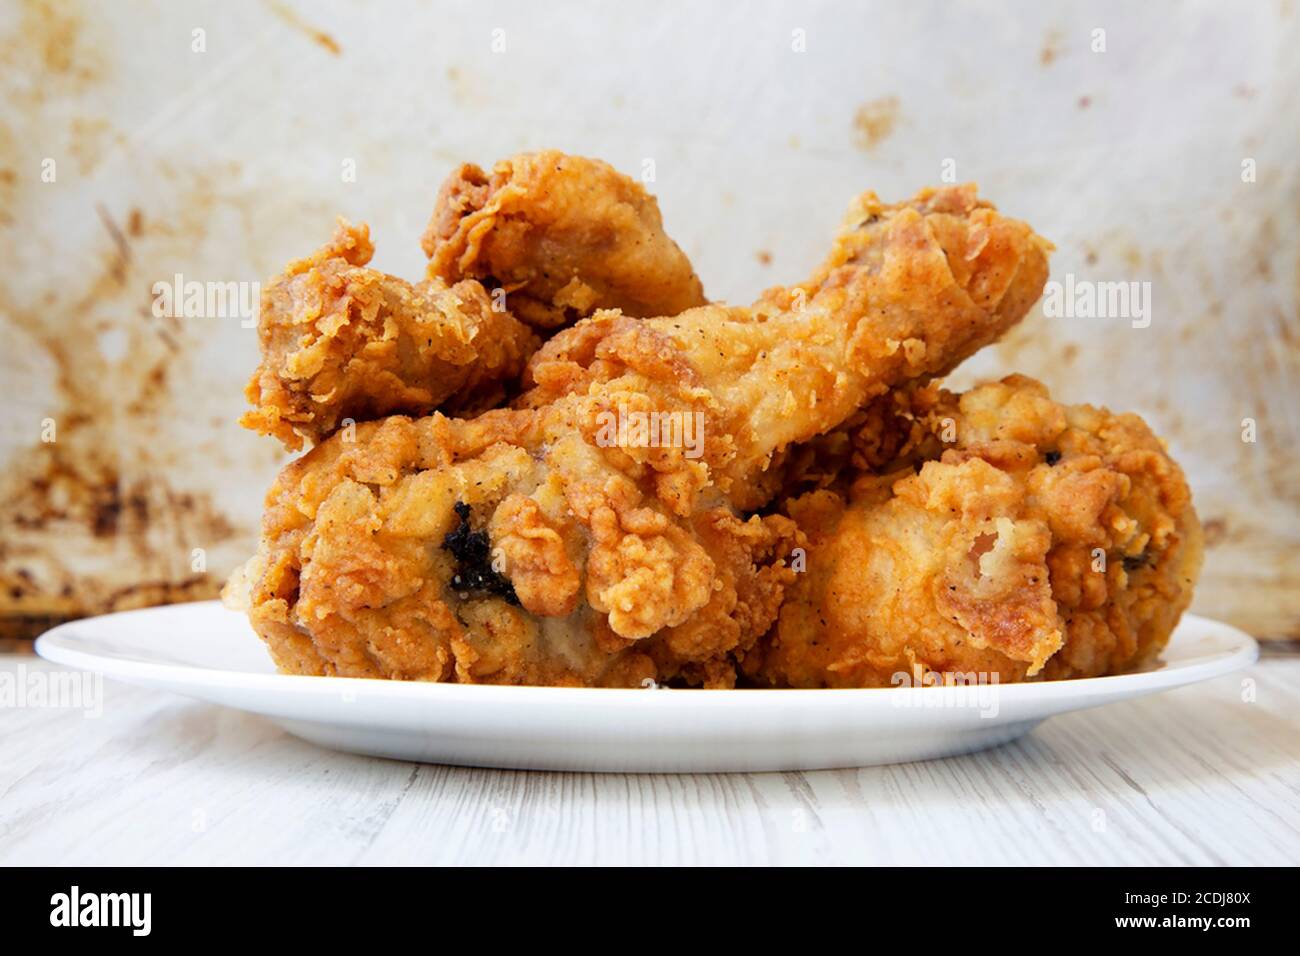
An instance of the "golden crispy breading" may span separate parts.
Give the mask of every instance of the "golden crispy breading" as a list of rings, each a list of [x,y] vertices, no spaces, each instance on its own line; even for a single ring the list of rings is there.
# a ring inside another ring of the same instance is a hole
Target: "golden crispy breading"
[[[790,501],[787,510],[809,537],[808,566],[786,597],[776,629],[743,661],[744,670],[764,684],[803,687],[889,686],[900,672],[913,680],[916,672],[996,676],[999,681],[1105,675],[1144,665],[1156,657],[1189,602],[1202,557],[1201,532],[1182,473],[1141,419],[1087,406],[1063,406],[1051,400],[1044,386],[1020,375],[957,395],[931,388],[914,392],[889,425],[864,431],[900,435],[901,469],[889,473],[862,472],[847,493],[821,489]]]
[[[290,449],[301,449],[304,439],[315,444],[346,420],[361,421],[397,412],[423,414],[447,403],[460,408],[482,408],[504,397],[503,383],[515,380],[538,342],[531,330],[505,312],[495,310],[485,290],[475,281],[449,286],[436,280],[414,284],[366,267],[374,252],[367,228],[340,221],[332,241],[311,256],[293,263],[263,290],[259,325],[262,359],[245,392],[254,409],[240,419],[244,426],[278,438]]]
[[[513,409],[493,410],[472,420],[394,417],[336,435],[284,471],[268,499],[261,551],[241,578],[252,620],[283,670],[434,680],[601,684],[656,678],[727,687],[734,679],[734,664],[772,624],[794,574],[787,559],[804,540],[792,520],[779,515],[741,519],[735,502],[753,499],[751,479],[783,445],[838,427],[863,401],[918,376],[939,373],[1019,319],[1031,298],[1019,283],[1042,285],[1045,246],[1027,227],[1001,219],[969,190],[958,188],[890,208],[862,199],[815,285],[768,293],[752,310],[705,306],[672,319],[640,320],[605,312],[557,336],[530,369],[533,388]]]
[[[773,623],[782,588],[793,578],[784,559],[801,541],[791,520],[777,516],[739,520],[724,507],[698,509],[688,520],[671,518],[627,476],[603,463],[601,449],[542,451],[546,438],[563,432],[565,417],[586,415],[583,398],[540,412],[490,412],[473,422],[434,416],[414,421],[399,416],[359,426],[354,444],[336,435],[285,469],[268,497],[261,551],[229,589],[228,598],[243,601],[281,670],[293,673],[499,683],[622,685],[676,677],[721,685],[732,680],[729,652],[747,646]],[[460,524],[463,540],[477,538],[480,554],[453,545]],[[673,629],[689,620],[701,628],[690,640]],[[665,630],[643,648],[639,639]]]
[[[638,184],[603,163],[553,152],[526,155],[498,164],[491,179],[474,166],[463,166],[444,184],[424,244],[432,259],[427,280],[416,285],[365,267],[374,252],[367,229],[341,222],[331,242],[269,283],[263,295],[259,325],[263,360],[245,392],[254,409],[241,419],[244,426],[278,437],[292,450],[321,440],[347,419],[362,421],[397,413],[420,415],[437,408],[464,413],[485,409],[504,400],[539,340],[515,315],[540,328],[551,329],[602,308],[620,308],[630,315],[667,315],[704,302],[699,282],[685,257],[664,231],[656,203]],[[480,285],[479,278],[503,289],[513,310]]]
[[[602,161],[571,156],[553,150],[520,155],[496,164],[490,175],[471,163],[460,166],[444,183],[422,245],[430,259],[429,274],[450,284],[468,277],[507,291],[510,311],[539,329],[553,329],[602,309],[617,309],[630,316],[671,315],[705,303],[701,284],[685,255],[664,232],[657,201],[638,183]]]
[[[870,399],[908,381],[944,374],[1023,318],[1046,283],[1048,244],[1023,223],[1002,217],[968,185],[923,191],[909,202],[885,206],[870,192],[854,201],[830,256],[808,284],[769,290],[751,309],[713,305],[639,323],[607,312],[556,335],[530,360],[527,377],[537,388],[522,401],[533,404],[631,372],[706,384],[722,415],[714,425],[732,447],[710,477],[742,511],[763,506],[780,485],[763,476],[781,450],[838,427]]]
[[[544,616],[563,617],[573,612],[579,603],[582,580],[577,564],[569,555],[570,548],[557,527],[548,519],[535,499],[519,494],[512,494],[503,500],[492,515],[489,538],[511,571],[510,582],[521,604]]]

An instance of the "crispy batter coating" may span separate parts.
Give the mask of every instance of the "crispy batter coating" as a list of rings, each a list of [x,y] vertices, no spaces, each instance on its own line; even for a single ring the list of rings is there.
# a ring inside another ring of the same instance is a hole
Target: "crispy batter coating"
[[[1045,244],[1024,225],[1002,219],[969,188],[925,192],[911,203],[883,207],[871,194],[858,201],[828,262],[807,286],[769,292],[751,309],[711,306],[645,322],[605,311],[556,337],[529,367],[531,388],[512,409],[491,410],[474,419],[394,417],[336,435],[284,470],[268,498],[261,551],[233,586],[281,668],[290,672],[471,682],[633,684],[648,678],[727,687],[735,680],[734,665],[772,625],[794,575],[788,559],[804,538],[787,516],[739,517],[755,501],[754,481],[779,449],[841,425],[865,400],[920,376],[941,373],[1023,316],[1045,276]],[[464,583],[498,579],[462,563],[476,548],[448,552],[448,537],[467,514],[486,539],[492,572],[509,582],[508,596]]]
[[[446,284],[432,279],[417,285],[366,267],[374,252],[367,227],[340,221],[332,240],[310,257],[293,262],[263,290],[259,323],[262,359],[245,392],[254,409],[240,419],[245,427],[277,437],[290,449],[300,449],[305,440],[316,444],[347,420],[362,421],[397,412],[423,414],[447,403],[460,408],[484,408],[504,397],[503,383],[515,380],[539,341],[530,329],[505,312],[496,310],[482,286],[475,282]]]
[[[430,259],[429,274],[450,284],[469,278],[506,290],[513,314],[539,329],[552,330],[603,309],[617,309],[630,316],[671,315],[705,303],[701,284],[686,256],[664,232],[658,203],[640,184],[602,161],[571,156],[553,150],[521,155],[497,163],[490,174],[471,164],[462,165],[445,181],[421,245]]]
[[[355,443],[336,435],[285,469],[267,499],[261,552],[228,587],[228,597],[246,602],[253,623],[283,672],[466,682],[635,686],[650,678],[725,686],[735,679],[729,656],[770,628],[791,573],[784,559],[802,540],[790,519],[777,516],[741,520],[723,505],[697,508],[683,519],[669,514],[660,501],[643,493],[637,472],[610,467],[602,450],[570,432],[569,420],[592,415],[589,400],[577,398],[545,411],[492,411],[474,420],[394,417],[358,426]],[[519,604],[486,589],[459,590],[454,581],[469,578],[446,542],[458,523],[457,504],[489,538],[491,560],[512,582]]]
[[[854,201],[832,251],[811,281],[796,287],[770,289],[751,309],[710,305],[673,316],[637,322],[606,312],[554,336],[530,361],[526,379],[537,386],[523,401],[536,403],[632,372],[650,373],[689,384],[706,383],[719,408],[713,440],[731,445],[726,461],[718,461],[710,477],[742,511],[761,507],[776,494],[785,478],[779,469],[767,474],[786,448],[837,428],[870,399],[906,382],[944,374],[1022,319],[1041,292],[1047,276],[1050,245],[1023,223],[1002,216],[969,185],[924,190],[908,202],[886,206],[871,192]]]
[[[744,671],[765,685],[805,687],[888,687],[901,674],[994,675],[1002,682],[1106,675],[1141,666],[1156,658],[1189,601],[1202,558],[1202,534],[1182,472],[1140,418],[1083,405],[1067,406],[1053,402],[1044,386],[1021,375],[955,395],[931,387],[888,397],[845,438],[860,465],[883,453],[894,457],[893,466],[860,473],[849,489],[824,488],[796,497],[785,510],[809,536],[807,571],[788,592],[776,628],[743,662]]]

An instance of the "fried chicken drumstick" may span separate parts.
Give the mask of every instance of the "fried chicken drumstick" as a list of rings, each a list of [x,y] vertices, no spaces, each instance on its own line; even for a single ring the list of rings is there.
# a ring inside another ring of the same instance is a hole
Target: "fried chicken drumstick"
[[[397,412],[426,413],[454,398],[461,407],[483,407],[502,396],[502,382],[515,379],[539,343],[533,332],[506,312],[494,309],[488,294],[477,282],[445,283],[433,279],[416,285],[367,267],[374,252],[367,227],[340,221],[332,240],[310,257],[293,262],[263,290],[259,321],[262,361],[245,390],[253,409],[240,419],[244,426],[280,439],[287,448],[300,449],[305,440],[316,444],[350,418],[354,423]]]
[[[704,386],[709,391],[713,458],[708,477],[741,511],[759,508],[774,496],[782,481],[782,470],[769,468],[789,447],[837,427],[870,399],[904,382],[943,375],[1021,320],[1039,296],[1047,277],[1049,244],[1021,222],[1001,216],[968,185],[920,192],[912,201],[889,206],[868,191],[852,204],[832,251],[810,281],[795,287],[770,289],[750,308],[713,305],[636,323],[620,315],[602,314],[557,335],[530,360],[526,380],[536,386],[523,400],[538,405],[575,390],[633,379]]]
[[[1202,534],[1182,472],[1140,417],[1089,407],[1056,404],[1041,384],[1021,375],[955,395],[934,387],[896,393],[879,402],[851,437],[860,470],[849,488],[818,490],[796,498],[784,509],[809,536],[807,571],[788,589],[778,624],[742,665],[762,685],[803,687],[889,687],[901,673],[911,682],[930,672],[942,675],[995,675],[999,681],[1101,676],[1143,666],[1160,652],[1189,601],[1202,559]]]
[[[776,493],[763,472],[787,445],[838,427],[868,399],[920,378],[941,374],[1024,316],[1046,279],[1046,244],[1023,224],[1002,218],[967,187],[923,192],[910,202],[887,207],[869,193],[855,203],[827,263],[803,286],[769,291],[751,309],[705,306],[643,322],[605,311],[557,335],[531,360],[527,391],[512,408],[489,411],[474,419],[394,417],[358,427],[355,442],[337,434],[285,469],[268,497],[261,549],[232,590],[246,590],[251,620],[282,670],[310,674],[513,683],[635,684],[648,678],[727,687],[735,678],[733,661],[770,628],[794,576],[787,559],[803,537],[788,517],[739,517]],[[649,418],[677,431],[678,442],[642,441],[635,426]]]
[[[519,156],[498,164],[490,180],[476,166],[463,166],[444,184],[424,243],[432,259],[429,278],[417,284],[366,267],[374,252],[367,227],[341,222],[331,242],[271,281],[263,293],[259,323],[262,361],[245,391],[254,409],[242,418],[244,426],[277,437],[291,450],[320,441],[348,419],[358,422],[396,413],[424,415],[438,408],[453,412],[481,410],[500,403],[540,341],[524,321],[547,331],[603,308],[620,308],[629,315],[671,314],[704,302],[699,282],[684,255],[664,232],[656,201],[637,182],[599,161],[549,152]]]
[[[429,274],[452,284],[468,277],[507,291],[511,309],[520,319],[540,329],[552,330],[603,309],[615,309],[634,317],[671,315],[705,303],[701,284],[686,256],[664,232],[657,201],[638,183],[602,161],[550,151],[519,155],[498,163],[489,174],[471,163],[460,166],[445,182],[422,243],[430,262]]]

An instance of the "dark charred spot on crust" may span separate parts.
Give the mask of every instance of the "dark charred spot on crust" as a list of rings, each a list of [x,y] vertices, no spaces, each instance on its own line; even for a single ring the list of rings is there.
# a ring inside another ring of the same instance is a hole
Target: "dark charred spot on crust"
[[[1123,567],[1126,572],[1133,572],[1148,565],[1150,561],[1150,557],[1148,553],[1144,552],[1134,556],[1125,556],[1122,560]]]
[[[459,501],[453,506],[460,524],[444,537],[441,547],[452,555],[458,563],[451,581],[452,587],[458,590],[487,592],[501,597],[514,606],[521,605],[512,582],[492,567],[489,536],[485,530],[473,531],[469,522],[472,507]]]
[[[1054,466],[1061,460],[1062,454],[1056,450],[1050,450],[1044,453],[1044,459],[1047,465]]]

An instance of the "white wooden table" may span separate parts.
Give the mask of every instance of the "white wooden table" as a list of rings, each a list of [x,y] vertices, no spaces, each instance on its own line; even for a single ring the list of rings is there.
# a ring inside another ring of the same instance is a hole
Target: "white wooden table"
[[[1149,698],[1051,719],[1023,740],[992,751],[927,763],[826,772],[745,775],[637,776],[512,772],[407,764],[329,752],[296,740],[263,719],[161,693],[105,682],[103,715],[92,719],[75,710],[0,707],[0,864],[762,864],[768,863],[1023,864],[1294,864],[1300,861],[1300,656],[1270,656],[1248,672]],[[55,669],[30,657],[1,656],[0,670]]]

